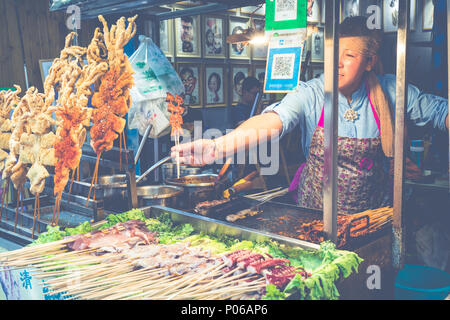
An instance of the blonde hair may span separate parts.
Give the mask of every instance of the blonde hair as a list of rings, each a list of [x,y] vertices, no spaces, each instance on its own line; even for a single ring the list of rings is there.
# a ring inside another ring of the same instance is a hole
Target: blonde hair
[[[383,152],[388,157],[393,157],[394,149],[394,140],[393,142],[394,130],[392,112],[392,107],[388,98],[381,86],[378,79],[377,74],[383,74],[383,69],[382,64],[379,58],[379,54],[382,44],[382,35],[381,30],[374,29],[372,30],[367,27],[367,18],[360,16],[346,18],[340,25],[338,33],[340,38],[347,37],[357,37],[363,40],[363,46],[360,52],[365,56],[378,59],[372,69],[368,71],[366,76],[368,88],[371,99],[380,121],[380,134]]]

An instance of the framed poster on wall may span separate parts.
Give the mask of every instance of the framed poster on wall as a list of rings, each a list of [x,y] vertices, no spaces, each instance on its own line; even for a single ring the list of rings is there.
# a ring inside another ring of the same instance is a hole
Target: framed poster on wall
[[[40,70],[42,82],[43,86],[44,85],[45,79],[47,76],[50,68],[53,63],[54,59],[42,59],[40,60],[39,61]]]
[[[433,21],[434,9],[433,0],[423,0],[422,24],[422,29],[423,31],[427,31],[432,30],[433,25]]]
[[[242,86],[244,79],[248,77],[250,72],[250,68],[246,65],[232,65],[231,68],[231,74],[233,87],[232,90],[232,103],[237,103],[235,102],[241,101],[240,100],[242,96]]]
[[[259,65],[261,66],[255,65],[253,67],[253,76],[257,79],[259,80],[260,84],[262,89],[264,89],[265,77],[266,68],[265,65]],[[270,101],[270,95],[269,93],[265,93],[263,92],[261,99],[261,101],[266,102]]]
[[[324,35],[323,31],[318,31],[320,32],[313,33],[311,36],[311,61],[314,62],[323,62],[324,60]]]
[[[251,45],[252,57],[253,60],[266,60],[267,56],[267,52],[268,48],[267,43],[263,43],[259,44],[253,44]],[[264,32],[265,26],[265,20],[263,19],[253,19],[254,25],[257,31],[262,32]]]
[[[398,28],[398,4],[400,0],[383,0],[383,31],[387,33],[396,32]],[[411,0],[410,5],[410,30],[415,30],[416,19],[416,0]]]
[[[227,80],[225,76],[225,70],[224,66],[220,65],[206,65],[204,69],[204,75],[203,80],[205,91],[204,89],[205,105],[207,107],[215,107],[226,106]]]
[[[250,51],[249,46],[242,43],[235,43],[229,45],[229,57],[236,59],[250,59]],[[248,27],[248,18],[242,18],[230,17],[229,24],[229,33],[230,35],[243,33]]]
[[[225,58],[226,54],[225,27],[225,18],[217,16],[203,16],[203,23],[202,27],[203,39],[203,56],[207,58]]]
[[[349,17],[358,16],[360,15],[360,7],[359,0],[345,0],[340,4],[342,5],[341,12],[341,23],[345,18]]]
[[[201,57],[200,43],[201,45],[200,32],[200,16],[186,16],[179,18],[175,19],[176,53],[177,57]]]
[[[173,24],[173,19],[168,19],[170,20],[161,20],[160,23],[160,44],[159,46],[164,55],[168,57],[173,57]]]
[[[196,64],[188,63],[177,63],[177,71],[179,76],[183,83],[185,90],[185,96],[184,98],[185,104],[192,108],[197,108],[202,106],[202,100],[201,85],[202,81],[201,77],[202,73],[201,66]]]
[[[265,4],[262,4],[258,6],[250,6],[242,7],[241,10],[241,14],[248,14],[253,16],[254,15],[259,15],[264,16],[265,14]]]
[[[314,0],[310,1],[307,1],[307,22],[310,23],[319,23],[321,20],[321,5],[320,0]]]

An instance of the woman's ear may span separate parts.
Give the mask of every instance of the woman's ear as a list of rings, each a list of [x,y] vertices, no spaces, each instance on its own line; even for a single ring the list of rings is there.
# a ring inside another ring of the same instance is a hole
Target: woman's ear
[[[369,56],[368,59],[366,67],[366,71],[370,72],[371,71],[373,70],[377,62],[378,58],[377,56],[373,55],[371,56]]]

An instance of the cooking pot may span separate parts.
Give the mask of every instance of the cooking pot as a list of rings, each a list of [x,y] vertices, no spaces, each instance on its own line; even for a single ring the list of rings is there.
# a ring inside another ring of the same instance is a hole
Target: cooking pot
[[[148,186],[143,186],[137,187],[137,194],[139,206],[140,207],[159,205],[171,208],[179,208],[179,203],[183,195],[183,188],[178,187],[174,186],[160,185],[150,185]]]
[[[183,176],[179,178],[175,178],[167,179],[166,182],[168,185],[172,185],[183,188],[184,192],[184,196],[181,205],[183,209],[193,209],[197,203],[208,200],[212,200],[217,198],[219,193],[223,190],[223,186],[217,179],[217,174],[199,174],[197,175],[191,175]]]

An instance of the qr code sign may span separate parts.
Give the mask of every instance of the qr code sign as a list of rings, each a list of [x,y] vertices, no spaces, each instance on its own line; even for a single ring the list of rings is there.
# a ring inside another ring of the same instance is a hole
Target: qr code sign
[[[275,10],[278,11],[289,11],[296,7],[296,1],[298,0],[277,0],[275,3]]]
[[[273,58],[272,71],[272,79],[291,79],[293,76],[294,68],[295,56],[294,52],[289,54],[274,54]]]

